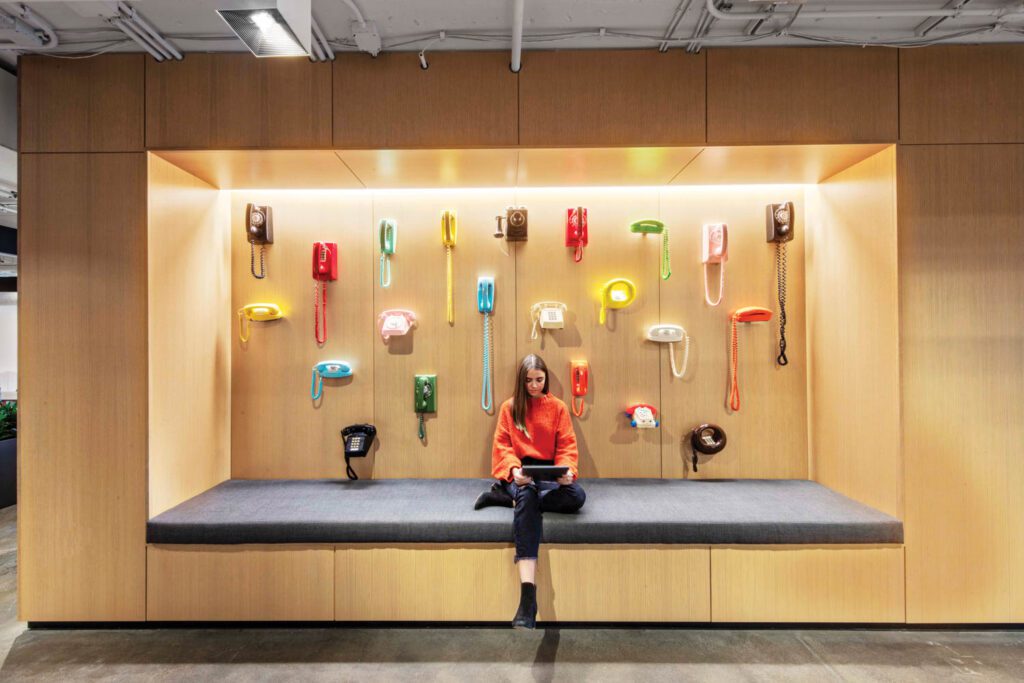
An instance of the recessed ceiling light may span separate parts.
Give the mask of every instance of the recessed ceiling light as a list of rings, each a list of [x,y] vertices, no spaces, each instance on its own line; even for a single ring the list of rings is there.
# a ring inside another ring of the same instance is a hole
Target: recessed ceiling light
[[[309,51],[278,8],[240,10],[216,10],[220,16],[256,57],[308,56]],[[308,34],[309,22],[307,18],[306,29]]]

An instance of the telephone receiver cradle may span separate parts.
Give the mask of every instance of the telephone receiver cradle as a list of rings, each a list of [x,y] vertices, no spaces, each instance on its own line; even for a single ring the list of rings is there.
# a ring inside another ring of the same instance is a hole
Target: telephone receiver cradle
[[[583,398],[588,393],[589,387],[589,363],[584,360],[573,360],[570,366],[570,388],[572,396],[572,413],[578,417],[582,416],[585,403]],[[577,399],[579,399],[579,404],[577,407]]]
[[[631,427],[642,429],[647,428],[656,428],[661,425],[657,418],[657,409],[648,404],[638,403],[627,408],[626,413],[631,419],[630,423]]]
[[[636,285],[627,278],[615,278],[605,283],[602,288],[601,295],[601,306],[599,316],[599,324],[604,325],[607,318],[607,310],[624,308],[632,304],[636,296]]]
[[[544,301],[536,303],[531,306],[530,312],[533,323],[532,334],[531,338],[536,340],[538,327],[541,329],[563,329],[565,325],[565,315],[567,308],[565,303],[554,301]]]
[[[338,274],[338,247],[337,243],[331,242],[314,242],[312,254],[312,275],[315,280],[324,282],[337,280]]]
[[[647,339],[654,342],[671,344],[682,342],[684,347],[681,369],[677,366],[674,347],[669,346],[669,354],[672,374],[677,378],[681,378],[685,375],[688,361],[690,342],[688,335],[682,326],[673,324],[660,324],[651,326],[647,332]]]
[[[344,455],[346,463],[346,472],[350,480],[357,480],[358,476],[351,466],[350,458],[363,457],[367,456],[371,448],[377,432],[375,426],[371,424],[355,424],[346,427],[341,430],[344,446]]]
[[[283,318],[283,313],[278,305],[271,303],[253,303],[244,306],[238,310],[239,328],[239,335],[240,339],[243,343],[248,341],[250,336],[249,327],[249,321],[260,322],[265,322]]]
[[[731,317],[737,322],[744,322],[748,323],[759,322],[766,322],[772,319],[773,313],[770,309],[759,307],[745,307],[737,309]]]
[[[717,425],[705,423],[693,429],[691,433],[692,463],[694,472],[698,472],[698,453],[713,455],[722,451],[726,446],[727,438],[723,429]]]
[[[495,282],[493,277],[480,277],[478,280],[478,311],[481,313],[492,313],[494,308],[495,290]]]
[[[574,257],[574,261],[578,263],[582,260],[584,247],[588,245],[589,238],[588,231],[588,212],[585,207],[567,208],[565,243],[565,247],[575,248]]]
[[[379,333],[384,343],[388,343],[390,337],[406,335],[418,323],[415,315],[412,311],[401,309],[384,310],[378,317],[378,327]]]
[[[312,369],[311,396],[312,400],[318,400],[322,395],[323,383],[323,379],[328,378],[344,378],[352,376],[353,372],[351,365],[347,361],[337,360],[328,360],[317,363]]]
[[[704,224],[702,228],[702,259],[704,274],[704,290],[706,303],[710,306],[716,306],[720,304],[724,293],[725,264],[728,260],[728,226],[722,222],[715,224]],[[719,280],[718,295],[716,299],[712,300],[708,278],[708,269],[711,264],[719,264]]]

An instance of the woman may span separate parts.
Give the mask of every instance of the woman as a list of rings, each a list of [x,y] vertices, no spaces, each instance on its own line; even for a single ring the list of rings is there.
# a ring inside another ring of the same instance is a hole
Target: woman
[[[515,628],[535,628],[537,607],[535,573],[542,532],[542,512],[570,513],[578,511],[585,502],[585,493],[578,483],[578,454],[576,438],[566,405],[559,399],[549,394],[547,366],[539,356],[530,353],[522,360],[518,372],[514,395],[501,405],[492,451],[492,474],[501,484],[514,501],[514,535],[516,550],[515,556],[521,583],[521,600],[513,622]],[[534,480],[523,473],[523,466],[533,464],[567,466],[570,470],[555,482]]]

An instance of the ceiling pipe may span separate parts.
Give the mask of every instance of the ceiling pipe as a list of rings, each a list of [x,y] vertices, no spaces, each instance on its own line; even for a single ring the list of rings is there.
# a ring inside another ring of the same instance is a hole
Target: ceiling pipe
[[[321,47],[318,41],[314,35],[311,41],[311,46],[309,60],[315,62],[322,62],[327,60],[326,56]]]
[[[332,61],[336,60],[336,56],[334,52],[315,18],[312,18],[312,28],[314,35],[314,43],[319,42],[326,59]]]
[[[21,3],[16,5],[6,7],[4,13],[8,15],[14,23],[14,28],[19,32],[31,37],[37,44],[31,47],[32,51],[52,50],[59,45],[59,39],[56,31],[51,25],[25,4]],[[25,47],[15,44],[10,46],[4,45],[1,49],[25,49]]]
[[[519,73],[521,66],[524,8],[525,0],[514,0],[511,57],[510,69],[514,73]]]
[[[117,8],[150,39],[157,43],[159,48],[169,57],[181,61],[183,57],[182,53],[171,43],[166,39],[153,27],[133,8],[122,2],[118,2]]]
[[[1001,17],[1020,14],[1024,14],[1024,6],[1014,9],[1010,8],[982,9],[935,9],[931,10],[913,9],[845,10],[839,11],[803,11],[800,15],[802,19],[833,19],[914,17],[918,18],[941,17]],[[716,7],[713,0],[706,0],[707,11],[718,20],[747,21],[763,18],[765,12],[727,12]]]
[[[358,7],[353,0],[342,0],[352,11],[355,15],[361,26],[364,27],[366,26],[366,22],[364,17],[362,13]]]
[[[141,47],[154,58],[158,62],[162,62],[169,58],[154,45],[143,37],[138,30],[123,19],[119,17],[112,17],[108,21]]]
[[[917,36],[922,37],[926,37],[930,32],[949,19],[949,17],[940,17],[936,18],[928,18],[916,27],[914,31]],[[970,3],[972,0],[950,0],[946,4],[943,9],[958,9]]]
[[[666,52],[669,46],[669,42],[677,29],[683,17],[692,3],[692,0],[681,0],[663,36],[663,40],[658,47],[658,52]]]

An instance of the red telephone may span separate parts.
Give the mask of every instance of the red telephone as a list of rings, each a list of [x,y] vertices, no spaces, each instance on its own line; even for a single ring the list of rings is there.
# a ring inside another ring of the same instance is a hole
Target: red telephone
[[[316,283],[314,291],[315,336],[318,344],[325,344],[327,336],[327,315],[326,311],[327,299],[327,282],[336,280],[338,276],[338,247],[336,243],[330,242],[314,242],[312,256],[312,275]],[[320,333],[321,305],[323,310],[322,314],[323,322],[323,337]]]
[[[585,207],[569,208],[567,211],[565,247],[575,247],[574,261],[578,263],[582,260],[584,247],[588,245],[588,225],[587,210]]]
[[[588,393],[589,365],[587,361],[571,361],[571,374],[572,410],[574,415],[578,417],[582,416],[584,408],[584,401],[583,397]],[[578,409],[577,407],[577,398],[580,398]]]
[[[740,408],[740,399],[738,383],[738,338],[737,323],[742,322],[750,323],[757,322],[766,322],[772,319],[772,311],[762,307],[745,307],[735,310],[731,317],[731,358],[730,371],[731,375],[730,390],[730,407],[734,412],[738,412]]]

